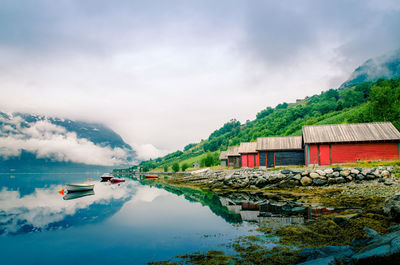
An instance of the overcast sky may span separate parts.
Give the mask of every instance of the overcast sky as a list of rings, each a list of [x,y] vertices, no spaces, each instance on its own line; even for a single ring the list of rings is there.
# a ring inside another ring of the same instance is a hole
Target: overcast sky
[[[104,123],[113,129],[138,151],[142,159],[183,148],[186,144],[207,138],[210,133],[232,118],[236,118],[243,122],[254,119],[257,112],[268,106],[275,106],[284,101],[289,102],[338,86],[345,81],[355,68],[369,58],[384,54],[400,47],[400,1],[373,0],[367,1],[214,1],[131,1],[86,0],[30,1],[1,0],[0,5],[0,111],[18,111]]]

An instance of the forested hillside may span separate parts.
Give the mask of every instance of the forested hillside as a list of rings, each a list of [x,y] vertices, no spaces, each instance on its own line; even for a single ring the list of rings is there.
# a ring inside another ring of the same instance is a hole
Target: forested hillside
[[[306,125],[352,123],[380,121],[391,121],[400,130],[400,78],[388,80],[380,79],[374,82],[363,82],[344,89],[331,89],[305,99],[296,103],[281,103],[274,108],[268,107],[257,114],[256,119],[242,124],[234,118],[218,129],[211,133],[208,139],[196,144],[188,144],[183,151],[177,151],[161,158],[142,162],[140,165],[145,171],[162,167],[165,170],[174,164],[179,163],[181,167],[186,163],[185,167],[191,167],[193,162],[198,162],[203,166],[217,165],[219,163],[218,156],[220,150],[226,150],[228,146],[238,145],[242,142],[255,141],[258,137],[300,135],[302,126]]]

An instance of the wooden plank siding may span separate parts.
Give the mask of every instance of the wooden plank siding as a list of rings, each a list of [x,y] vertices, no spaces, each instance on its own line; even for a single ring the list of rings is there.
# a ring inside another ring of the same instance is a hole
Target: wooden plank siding
[[[377,123],[344,124],[332,125],[303,126],[303,138],[306,148],[305,156],[306,158],[306,165],[316,164],[321,165],[329,165],[333,163],[345,163],[369,160],[394,160],[400,158],[400,132],[389,122],[381,122]]]
[[[257,139],[257,148],[259,157],[258,161],[260,166],[264,166],[271,167],[289,165],[297,165],[305,163],[304,152],[301,136],[291,136],[287,137],[263,137]]]
[[[305,163],[305,159],[304,150],[299,150],[297,151],[278,151],[274,152],[275,160],[275,166],[279,166],[296,165],[304,165]]]
[[[252,168],[257,167],[259,166],[258,155],[259,154],[241,154],[241,159],[242,167],[247,167]]]
[[[319,145],[319,165],[329,165],[331,164],[330,149],[330,145],[324,144],[326,145]]]
[[[228,163],[227,159],[221,159],[221,167],[227,167],[228,165]]]
[[[253,168],[257,166],[258,166],[257,160],[258,156],[256,149],[258,143],[254,142],[241,142],[238,151],[240,153],[241,157],[242,167],[246,167]]]
[[[242,167],[248,167],[248,162],[247,164],[248,156],[247,154],[243,154],[242,153],[241,158]]]
[[[265,151],[261,151],[258,153],[259,159],[258,158],[259,164],[259,166],[266,167],[266,162],[267,160],[266,153]]]
[[[303,134],[303,140],[305,144],[330,143],[350,142],[387,141],[400,140],[400,132],[389,122],[379,122],[375,123],[344,124],[330,125],[303,126],[302,130]]]
[[[342,163],[359,161],[372,160],[394,160],[399,159],[398,143],[356,143],[352,144],[338,144],[332,145],[331,149],[332,155],[332,163]]]
[[[237,168],[241,167],[241,163],[240,156],[228,156],[228,167],[233,168]]]
[[[263,137],[257,138],[257,145],[256,150],[261,151],[282,150],[301,150],[303,149],[302,142],[302,137],[300,136],[289,136],[285,137]]]
[[[366,143],[345,143],[323,144],[312,144],[306,146],[306,165],[314,164],[323,165],[329,165],[333,163],[348,163],[360,161],[372,160],[387,161],[400,159],[400,144],[395,142],[368,142]]]

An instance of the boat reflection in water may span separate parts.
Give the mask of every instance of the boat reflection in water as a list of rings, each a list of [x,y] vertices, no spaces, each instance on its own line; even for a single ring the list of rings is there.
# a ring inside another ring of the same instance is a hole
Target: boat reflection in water
[[[0,235],[13,235],[54,230],[93,223],[97,223],[101,222],[117,213],[127,201],[129,201],[136,192],[138,184],[132,181],[122,186],[110,185],[107,183],[96,182],[96,193],[93,189],[84,191],[68,192],[62,196],[57,192],[59,185],[52,185],[46,188],[36,188],[33,193],[22,195],[19,190],[13,190],[6,188],[0,189]]]
[[[94,190],[88,190],[86,191],[82,191],[72,192],[72,193],[70,192],[64,195],[63,198],[65,200],[71,200],[87,196],[95,195],[95,194]]]

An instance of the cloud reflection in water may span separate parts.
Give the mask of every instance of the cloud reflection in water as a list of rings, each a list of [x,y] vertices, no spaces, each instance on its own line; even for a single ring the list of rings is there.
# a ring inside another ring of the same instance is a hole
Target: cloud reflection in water
[[[39,188],[35,189],[34,193],[21,197],[20,192],[3,188],[0,192],[0,234],[7,234],[11,235],[39,231],[57,229],[74,225],[84,224],[90,222],[98,222],[116,213],[123,205],[126,201],[130,200],[137,191],[138,184],[134,182],[128,182],[121,185],[110,185],[107,183],[95,183],[95,195],[69,200],[65,200],[57,193],[59,186],[54,185],[48,188]],[[144,199],[150,195],[144,194]]]

